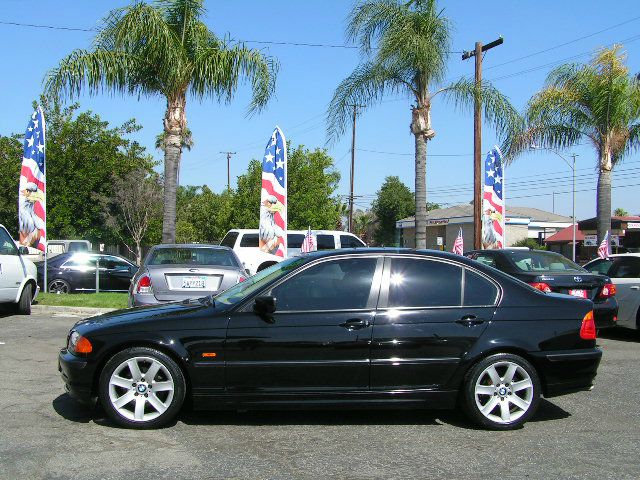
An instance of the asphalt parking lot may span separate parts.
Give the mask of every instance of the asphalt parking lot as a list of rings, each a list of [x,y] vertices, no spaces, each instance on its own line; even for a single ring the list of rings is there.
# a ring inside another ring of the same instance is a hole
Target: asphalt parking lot
[[[54,479],[195,478],[490,478],[640,478],[640,374],[640,338],[632,331],[613,332],[598,340],[605,353],[594,390],[543,401],[537,416],[517,432],[490,432],[474,429],[459,412],[418,411],[322,412],[183,412],[174,425],[158,431],[136,431],[117,428],[107,421],[99,408],[90,409],[74,402],[64,392],[56,367],[56,356],[69,328],[79,318],[34,316],[28,317],[0,316],[0,479]]]

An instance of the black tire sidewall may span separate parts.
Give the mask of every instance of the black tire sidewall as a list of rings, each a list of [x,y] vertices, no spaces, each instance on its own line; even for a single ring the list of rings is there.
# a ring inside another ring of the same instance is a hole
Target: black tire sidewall
[[[47,287],[47,293],[56,293],[54,292],[50,292],[50,288],[53,283],[56,282],[62,282],[67,285],[67,292],[65,293],[70,293],[72,290],[71,286],[69,282],[65,280],[60,278],[57,278],[50,281]]]
[[[31,283],[29,283],[24,286],[17,306],[17,313],[20,315],[31,315],[32,287]]]
[[[142,429],[149,429],[161,427],[171,421],[179,412],[184,402],[186,390],[186,384],[183,372],[173,359],[161,351],[146,347],[132,347],[117,353],[108,360],[101,372],[99,380],[99,400],[108,416],[116,423],[127,428]],[[155,419],[145,422],[135,422],[124,417],[112,406],[109,395],[109,380],[116,367],[126,360],[138,356],[151,357],[161,362],[169,371],[173,378],[174,384],[174,394],[172,402],[168,409]]]
[[[538,407],[541,394],[541,385],[539,377],[535,368],[531,363],[522,357],[514,354],[506,353],[499,353],[488,356],[476,363],[469,371],[465,377],[463,388],[463,407],[468,416],[477,424],[485,428],[495,430],[512,430],[520,427],[534,415]],[[479,410],[475,402],[475,385],[477,380],[480,375],[489,365],[503,361],[509,361],[517,364],[526,370],[531,378],[533,386],[533,398],[530,406],[526,413],[516,420],[506,424],[497,423],[484,416]]]

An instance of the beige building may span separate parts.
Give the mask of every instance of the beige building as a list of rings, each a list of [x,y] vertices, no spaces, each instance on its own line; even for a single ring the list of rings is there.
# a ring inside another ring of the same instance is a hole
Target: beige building
[[[470,250],[473,246],[473,204],[462,204],[446,208],[427,211],[426,241],[428,249],[441,249],[450,251],[461,226],[466,250]],[[534,208],[513,206],[506,209],[506,246],[511,246],[524,238],[533,238],[542,243],[545,238],[571,225],[571,218]],[[396,222],[396,231],[399,235],[399,245],[407,247],[415,248],[415,217],[409,217]]]

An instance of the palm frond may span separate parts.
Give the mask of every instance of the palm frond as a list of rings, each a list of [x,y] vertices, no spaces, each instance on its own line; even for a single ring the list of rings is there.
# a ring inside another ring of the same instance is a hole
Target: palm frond
[[[368,54],[372,51],[372,47],[394,22],[408,12],[407,7],[399,4],[393,0],[367,0],[355,6],[348,17],[347,36],[348,41],[359,44],[361,50],[364,54]]]
[[[379,102],[386,93],[395,92],[403,92],[417,95],[409,81],[401,77],[398,72],[394,72],[386,66],[371,62],[367,62],[358,66],[352,73],[339,84],[329,105],[326,116],[327,124],[327,143],[335,142],[344,132],[354,104],[369,107]]]

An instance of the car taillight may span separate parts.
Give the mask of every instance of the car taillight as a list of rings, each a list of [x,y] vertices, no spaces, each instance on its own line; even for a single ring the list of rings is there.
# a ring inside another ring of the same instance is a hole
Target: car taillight
[[[580,332],[580,338],[586,340],[596,340],[596,328],[594,318],[593,311],[589,311],[584,317],[582,321]]]
[[[534,282],[528,284],[531,285],[531,286],[543,292],[548,293],[552,292],[552,291],[549,285],[543,282]]]
[[[601,292],[599,293],[599,297],[602,298],[609,298],[615,296],[617,290],[615,285],[611,283],[607,284],[605,284],[602,288]]]
[[[152,293],[153,291],[150,277],[148,274],[144,274],[138,279],[136,289],[136,293],[141,293],[143,294],[148,293]]]
[[[241,275],[239,275],[238,282],[239,283],[244,282],[246,279],[247,278]]]

